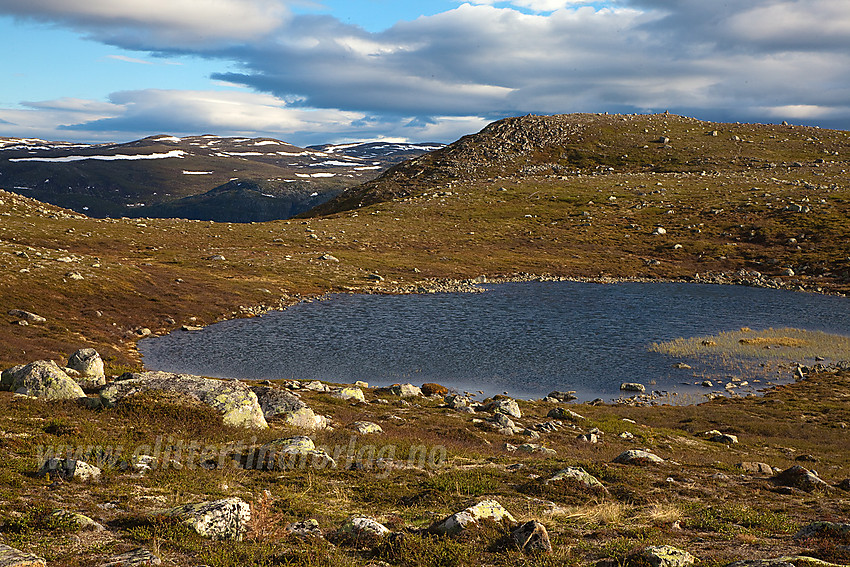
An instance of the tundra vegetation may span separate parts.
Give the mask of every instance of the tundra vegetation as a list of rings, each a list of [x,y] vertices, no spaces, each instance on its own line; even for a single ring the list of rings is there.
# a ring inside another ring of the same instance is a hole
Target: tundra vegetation
[[[265,430],[226,426],[220,411],[187,397],[148,392],[105,408],[94,401],[34,399],[0,391],[3,466],[0,470],[0,542],[54,565],[99,565],[137,548],[172,565],[656,565],[646,550],[669,544],[705,565],[723,565],[737,560],[785,558],[796,565],[850,564],[847,518],[850,513],[850,372],[828,367],[757,397],[724,397],[691,406],[574,404],[556,420],[548,416],[562,401],[517,401],[521,416],[467,410],[440,395],[402,397],[391,392],[361,387],[365,401],[338,398],[328,391],[295,390],[316,414],[329,416],[332,428],[305,431],[272,416]],[[208,223],[175,219],[92,219],[8,192],[0,192],[0,308],[41,315],[44,321],[11,314],[0,328],[0,365],[3,369],[41,359],[64,361],[80,347],[95,348],[104,359],[108,380],[142,367],[134,343],[143,337],[258,313],[331,292],[401,293],[451,289],[483,274],[490,280],[548,277],[669,279],[757,285],[829,293],[846,293],[849,273],[848,133],[788,125],[717,124],[664,114],[647,116],[573,115],[508,119],[432,154],[399,165],[363,187],[349,190],[310,217],[253,224]],[[799,348],[844,348],[842,339],[786,330],[677,341],[657,348],[694,356],[709,348],[760,353]],[[250,503],[251,516],[240,542],[203,537],[169,508],[234,498]],[[225,454],[305,434],[337,460],[337,466],[245,467]],[[479,521],[453,536],[427,529],[476,503],[496,500],[510,515],[499,522]],[[101,468],[97,480],[63,479],[62,473],[37,474],[48,449],[61,448]],[[512,538],[512,529],[534,519],[546,528],[552,551],[528,552],[542,529],[534,523],[527,539]],[[631,449],[643,449],[664,460],[643,466],[613,462]],[[571,477],[546,483],[567,468],[582,468],[602,485],[589,487]],[[320,537],[299,537],[285,526],[315,519]],[[353,435],[349,426],[365,420],[379,425],[383,433]],[[81,530],[79,521],[55,509],[85,514],[104,528]],[[145,470],[137,459],[158,447],[170,450]],[[367,516],[389,530],[378,529],[352,516]]]

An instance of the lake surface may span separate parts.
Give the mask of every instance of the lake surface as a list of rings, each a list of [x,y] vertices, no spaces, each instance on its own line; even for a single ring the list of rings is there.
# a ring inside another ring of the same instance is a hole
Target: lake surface
[[[676,391],[683,395],[706,391],[695,384],[707,377],[727,377],[732,369],[694,366],[692,371],[672,367],[679,360],[646,350],[650,343],[682,337],[702,336],[748,327],[755,329],[785,326],[850,335],[850,300],[840,297],[743,287],[676,283],[641,283],[601,284],[569,282],[535,282],[486,285],[487,292],[395,296],[342,294],[323,301],[307,302],[260,317],[221,322],[196,332],[177,332],[139,342],[147,369],[242,379],[318,379],[347,384],[360,379],[375,387],[400,382],[436,382],[461,391],[483,391],[488,395],[505,392],[517,397],[538,398],[553,390],[576,390],[581,401],[602,397],[607,400],[618,397],[621,382],[642,382],[651,390]],[[776,374],[760,380],[789,381],[792,371]]]

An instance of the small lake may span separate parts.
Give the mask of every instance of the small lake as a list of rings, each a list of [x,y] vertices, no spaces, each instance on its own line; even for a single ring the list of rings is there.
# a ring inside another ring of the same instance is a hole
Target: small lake
[[[435,382],[463,391],[483,391],[488,395],[505,392],[520,398],[539,398],[554,390],[576,390],[580,400],[619,398],[621,382],[639,382],[654,390],[701,396],[706,390],[698,385],[706,378],[723,379],[735,374],[735,367],[709,366],[686,360],[694,369],[674,368],[679,359],[646,350],[652,342],[732,331],[747,326],[753,329],[791,327],[850,335],[850,299],[839,297],[746,287],[674,283],[639,283],[601,284],[570,282],[533,282],[485,285],[486,292],[394,296],[343,294],[321,301],[306,302],[256,318],[221,322],[195,332],[177,332],[139,342],[146,369],[241,379],[318,379],[345,384],[361,379],[376,387],[404,381],[416,384]],[[791,368],[765,370],[755,387],[791,380]]]

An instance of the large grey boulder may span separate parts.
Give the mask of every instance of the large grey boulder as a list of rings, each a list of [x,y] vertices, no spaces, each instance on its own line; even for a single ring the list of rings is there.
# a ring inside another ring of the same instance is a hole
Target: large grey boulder
[[[228,426],[266,429],[268,425],[255,393],[245,384],[236,380],[215,380],[191,375],[155,371],[138,373],[126,373],[100,391],[100,397],[104,407],[112,407],[121,401],[133,395],[148,391],[157,391],[174,392],[194,398],[222,412],[223,422]]]
[[[604,486],[597,478],[590,474],[580,467],[568,467],[557,472],[552,477],[545,481],[545,485],[562,481],[573,482],[587,489],[597,492],[608,492]]]
[[[663,463],[664,460],[656,455],[644,450],[637,449],[624,451],[613,460],[614,463],[637,465],[646,465],[650,464]]]
[[[409,383],[404,384],[395,384],[390,387],[390,392],[394,395],[402,397],[411,397],[422,396],[422,389]]]
[[[37,472],[37,476],[51,475],[51,477],[58,477],[64,480],[76,479],[81,481],[98,480],[101,474],[101,469],[84,461],[66,458],[67,459],[50,458],[45,461]]]
[[[46,318],[34,313],[23,310],[17,309],[12,309],[7,312],[10,316],[18,318],[20,320],[35,324],[42,324],[46,322]]]
[[[482,521],[487,520],[498,522],[506,521],[512,524],[516,523],[515,518],[503,507],[496,500],[484,500],[476,504],[456,513],[433,525],[429,529],[430,532],[442,535],[454,535],[473,525],[477,524]]]
[[[317,449],[312,439],[306,436],[295,436],[295,437],[276,439],[250,452],[246,460],[243,464],[246,469],[277,470],[315,468],[336,468],[337,464],[329,454],[321,449]]]
[[[67,367],[80,373],[80,377],[75,379],[83,388],[96,388],[105,385],[105,377],[103,360],[97,351],[92,348],[84,348],[78,350],[71,355],[68,360]]]
[[[84,398],[85,394],[80,386],[52,360],[40,360],[25,365],[13,367],[2,372],[0,376],[0,388],[10,390],[16,393],[50,400],[57,399],[69,399]]]
[[[360,388],[351,386],[337,388],[331,392],[331,396],[344,400],[351,400],[358,402],[365,403],[365,396],[363,392]]]
[[[244,534],[248,529],[251,517],[250,505],[238,497],[234,497],[215,501],[187,504],[164,511],[160,515],[175,518],[191,528],[203,537],[215,540],[241,540]]]
[[[7,545],[0,544],[0,566],[5,567],[45,567],[46,563],[44,559],[33,554],[23,552]]]
[[[299,398],[288,391],[267,386],[253,386],[249,388],[255,393],[266,420],[275,417],[282,418],[286,424],[302,429],[313,430],[324,429],[328,427],[328,420],[324,416],[318,415]]]

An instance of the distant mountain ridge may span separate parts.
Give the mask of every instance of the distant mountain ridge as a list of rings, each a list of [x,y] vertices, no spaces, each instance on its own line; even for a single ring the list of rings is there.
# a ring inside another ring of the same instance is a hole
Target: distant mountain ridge
[[[393,164],[438,148],[442,144],[422,144],[370,142],[302,148],[273,138],[156,135],[132,142],[116,144],[86,144],[48,141],[31,138],[0,138],[0,187],[15,192],[95,217],[170,217],[237,222],[260,221],[291,217],[326,201],[348,188],[368,181]]]

